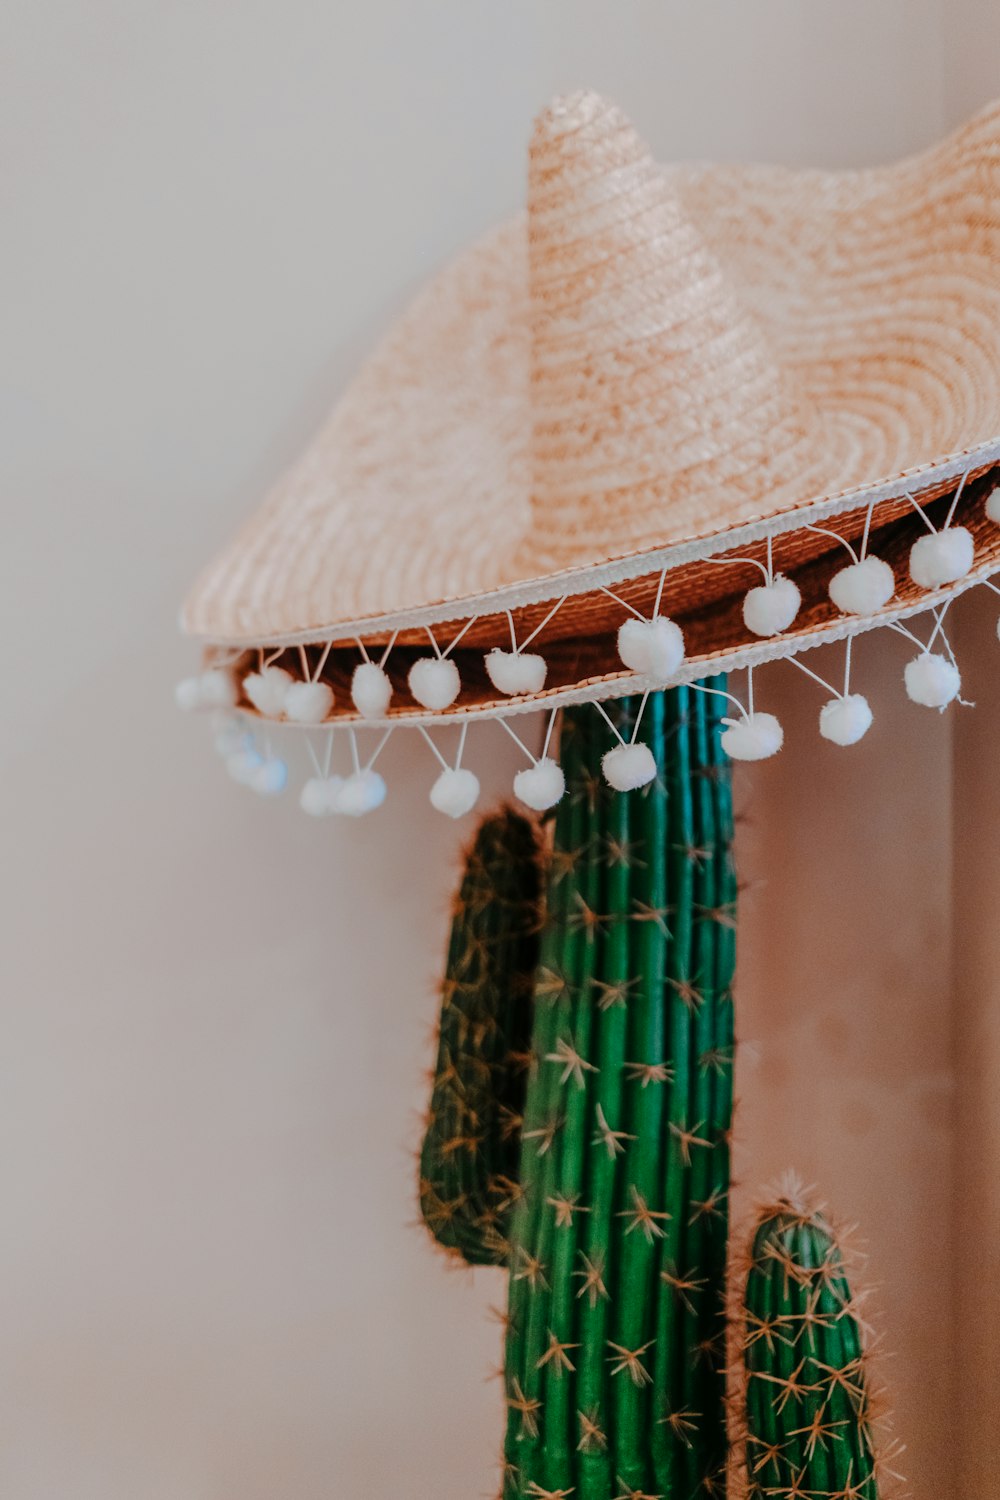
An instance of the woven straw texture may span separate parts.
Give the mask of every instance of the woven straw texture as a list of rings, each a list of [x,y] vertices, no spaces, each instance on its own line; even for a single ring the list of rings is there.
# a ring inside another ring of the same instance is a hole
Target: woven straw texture
[[[755,520],[787,533],[798,508],[856,490],[855,533],[867,492],[915,470],[911,492],[948,489],[932,466],[1000,438],[1000,106],[988,109],[941,146],[898,165],[852,173],[794,172],[772,168],[660,168],[618,108],[589,92],[558,100],[539,117],[530,146],[527,212],[466,251],[427,287],[363,367],[314,443],[225,553],[205,572],[184,608],[184,628],[211,641],[252,644],[344,633],[345,624],[395,619],[432,607],[442,622],[478,614],[480,596],[573,570],[569,585],[554,580],[551,597],[570,589],[591,618],[622,615],[595,587],[602,565],[694,539],[721,535]],[[701,582],[711,597],[737,585],[730,569],[701,569]],[[804,538],[789,565],[806,563],[830,544]],[[875,518],[875,531],[908,508],[897,500]],[[559,618],[564,634],[580,611]]]

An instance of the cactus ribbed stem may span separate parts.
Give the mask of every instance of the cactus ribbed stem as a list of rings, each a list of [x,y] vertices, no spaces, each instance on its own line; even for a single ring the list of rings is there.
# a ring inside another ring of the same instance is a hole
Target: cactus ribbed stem
[[[607,728],[591,709],[566,711],[560,750],[569,793],[558,809],[535,1011],[520,1171],[522,1193],[511,1222],[511,1292],[506,1357],[507,1430],[504,1495],[510,1500],[572,1492],[575,1500],[605,1500],[624,1494],[687,1496],[702,1486],[723,1494],[726,1440],[721,1372],[732,1057],[733,876],[727,766],[718,745],[718,700],[684,688],[648,697],[638,736],[653,749],[659,775],[643,792],[614,794],[601,777],[600,758],[609,747]],[[638,704],[627,699],[611,710],[622,735],[630,737]]]
[[[778,1497],[783,1500],[819,1494],[838,1500],[878,1500],[879,1489],[869,1387],[861,1327],[839,1244],[821,1214],[791,1195],[761,1213],[753,1239],[745,1296],[744,1339],[748,1489],[750,1497]]]
[[[454,912],[442,998],[432,1096],[420,1162],[420,1200],[423,1217],[437,1241],[472,1264],[506,1264],[508,1220],[516,1193],[531,1025],[531,997],[537,964],[541,918],[541,849],[535,826],[509,808],[484,821],[468,854]]]

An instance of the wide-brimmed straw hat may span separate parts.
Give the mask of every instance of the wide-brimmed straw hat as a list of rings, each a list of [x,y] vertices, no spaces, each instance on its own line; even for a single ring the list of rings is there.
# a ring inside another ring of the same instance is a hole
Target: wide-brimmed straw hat
[[[1000,107],[990,108],[937,148],[890,167],[837,173],[758,167],[660,167],[619,108],[588,91],[557,99],[538,119],[530,144],[526,212],[466,250],[417,297],[359,372],[314,443],[227,550],[205,571],[183,609],[183,627],[206,643],[205,674],[182,686],[186,704],[226,704],[247,715],[310,724],[433,725],[645,690],[755,664],[932,611],[933,624],[905,678],[910,697],[939,708],[960,689],[942,619],[949,601],[1000,566]],[[828,738],[851,741],[865,716],[847,682],[828,706]],[[732,753],[768,754],[775,734],[743,706]]]

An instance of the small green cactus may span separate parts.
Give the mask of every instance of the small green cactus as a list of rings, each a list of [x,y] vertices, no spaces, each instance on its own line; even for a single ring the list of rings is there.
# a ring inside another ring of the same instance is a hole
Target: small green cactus
[[[507,1222],[515,1199],[531,1025],[531,997],[538,958],[542,892],[541,849],[536,825],[506,808],[483,822],[467,855],[455,906],[442,998],[431,1100],[420,1162],[420,1205],[424,1220],[438,1242],[471,1264],[499,1264],[507,1262]]]
[[[726,1453],[724,1399],[725,1283],[733,1049],[731,985],[733,968],[735,887],[728,766],[719,746],[719,700],[681,688],[648,698],[638,735],[653,751],[659,775],[644,791],[617,795],[601,777],[601,758],[610,746],[607,727],[592,709],[569,710],[563,717],[560,751],[568,792],[557,811],[535,1012],[520,1173],[522,1193],[513,1217],[505,1381],[508,1412],[503,1489],[505,1500],[573,1494],[575,1500],[724,1492]],[[611,708],[618,730],[629,739],[638,704],[627,699]]]
[[[741,1332],[745,1373],[746,1465],[750,1500],[796,1500],[820,1495],[835,1500],[879,1500],[879,1468],[872,1425],[872,1403],[861,1321],[847,1278],[842,1250],[828,1222],[795,1191],[791,1190],[759,1214],[751,1245]]]

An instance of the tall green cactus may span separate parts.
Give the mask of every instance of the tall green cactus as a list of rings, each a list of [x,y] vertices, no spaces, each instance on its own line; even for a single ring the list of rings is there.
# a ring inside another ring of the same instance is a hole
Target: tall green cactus
[[[573,1494],[576,1500],[723,1493],[725,1485],[724,1306],[732,1087],[735,881],[731,853],[732,822],[728,766],[719,748],[719,699],[680,687],[648,698],[639,733],[655,755],[659,776],[641,792],[617,795],[601,779],[601,757],[610,746],[607,727],[591,707],[566,712],[560,751],[569,791],[556,813],[520,1166],[521,1194],[513,1217],[505,1380],[508,1412],[503,1489],[505,1500]],[[611,710],[620,732],[629,739],[637,704],[626,699]]]
[[[836,1500],[878,1500],[879,1484],[862,1329],[845,1272],[842,1251],[823,1216],[792,1193],[761,1212],[753,1238],[746,1284],[743,1335],[746,1380],[746,1461],[749,1496],[792,1500],[821,1496]]]
[[[503,1264],[507,1258],[507,1224],[517,1192],[518,1163],[531,1029],[531,996],[538,958],[542,892],[541,846],[535,825],[509,808],[483,821],[467,857],[455,905],[442,997],[431,1099],[420,1162],[420,1201],[423,1218],[438,1242],[471,1264]]]

